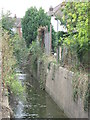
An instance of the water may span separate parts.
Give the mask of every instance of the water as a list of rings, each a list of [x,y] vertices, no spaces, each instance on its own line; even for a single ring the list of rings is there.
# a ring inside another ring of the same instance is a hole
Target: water
[[[24,92],[23,94],[24,98],[22,100],[18,98],[14,98],[19,100],[14,101],[16,100],[12,99],[14,100],[11,100],[11,106],[14,112],[15,119],[16,118],[67,118],[66,116],[55,103],[45,91],[40,89],[39,84],[36,80],[32,78],[30,74],[26,73],[28,74],[24,74],[20,73],[19,75],[18,73],[18,79],[23,82],[21,83],[26,86],[25,94]]]

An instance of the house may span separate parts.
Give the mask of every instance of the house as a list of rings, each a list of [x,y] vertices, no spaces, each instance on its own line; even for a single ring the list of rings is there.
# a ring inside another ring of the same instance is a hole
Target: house
[[[62,10],[61,9],[65,7],[65,2],[63,2],[61,3],[55,7],[53,8],[52,6],[50,7],[48,12],[47,13],[48,16],[51,16],[51,22],[54,27],[54,29],[56,32],[61,31],[67,32],[67,28],[66,30],[65,26],[61,26],[60,24],[60,20],[59,22],[58,19],[55,18],[59,18],[63,16]]]
[[[19,34],[20,37],[22,37],[22,31],[21,22],[21,18],[17,18],[16,15],[16,13],[14,17],[15,21],[15,22],[13,30],[14,32]]]
[[[64,2],[63,2],[61,3],[55,7],[53,8],[54,7],[50,7],[48,12],[47,13],[48,16],[51,16],[51,24],[52,24],[55,31],[57,32],[62,31],[64,35],[65,34],[67,33],[67,30],[63,24],[62,26],[60,20],[57,19],[64,16],[63,15],[62,9],[65,7],[66,3]],[[65,52],[67,52],[67,51],[66,47],[64,52],[64,50],[63,48],[63,52],[62,54],[62,49],[58,44],[57,51],[57,62],[59,60],[63,60],[64,57],[62,56],[66,53]]]
[[[64,9],[66,5],[68,0],[65,1],[67,2],[63,2],[58,5],[54,8],[50,7],[48,12],[47,13],[50,17],[51,15],[51,22],[54,27],[54,29],[57,28],[56,31],[57,32],[59,33],[59,30],[61,32],[62,31],[64,35],[65,36],[59,36],[63,38],[62,40],[66,39],[64,38],[70,35],[76,34],[79,33],[75,30],[72,31],[72,33],[69,33],[65,26],[63,25],[64,26],[60,25],[60,19],[58,21],[58,18],[61,18],[63,17],[63,14],[62,9]],[[63,47],[59,46],[58,45],[57,54],[59,59],[62,60],[63,64],[70,64],[72,61],[72,57],[68,48],[66,47],[68,46],[63,45]],[[57,22],[57,24],[54,23]],[[66,15],[65,17],[67,17]]]
[[[62,14],[61,8],[64,8],[65,6],[65,2],[63,2],[61,3],[55,7],[53,9],[52,6],[50,7],[48,13],[47,11],[47,15],[52,16],[58,16],[62,17],[63,13]]]

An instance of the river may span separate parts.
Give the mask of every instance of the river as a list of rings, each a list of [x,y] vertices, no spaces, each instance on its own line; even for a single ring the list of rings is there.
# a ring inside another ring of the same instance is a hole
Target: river
[[[22,72],[17,74],[18,76],[18,80],[22,82],[22,85],[25,85],[26,88],[24,93],[23,94],[24,97],[22,99],[18,98],[13,98],[10,100],[10,104],[14,112],[14,117],[17,118],[67,118],[67,117],[61,109],[60,111],[60,109],[51,98],[45,91],[45,90],[40,89],[38,81],[33,78],[30,74],[30,73],[26,72],[28,73],[22,73]]]

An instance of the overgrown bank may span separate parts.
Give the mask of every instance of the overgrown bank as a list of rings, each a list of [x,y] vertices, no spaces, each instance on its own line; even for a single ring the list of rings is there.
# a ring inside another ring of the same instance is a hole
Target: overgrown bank
[[[3,87],[6,88],[11,91],[11,93],[18,95],[21,95],[18,93],[22,93],[23,89],[21,85],[17,79],[16,73],[17,63],[16,59],[14,55],[13,42],[11,38],[10,39],[10,35],[8,35],[8,32],[4,31],[2,31],[2,35],[3,33],[2,38],[2,75]],[[20,87],[19,88],[19,89],[16,88]]]
[[[64,112],[69,116],[67,117],[71,117],[76,118],[74,117],[81,118],[88,117],[88,102],[90,93],[89,92],[89,88],[88,75],[84,73],[85,74],[81,73],[77,72],[78,73],[74,73],[68,70],[67,69],[60,66],[54,61],[55,62],[51,61],[54,59],[51,57],[50,56],[50,61],[47,57],[46,61],[38,61],[37,68],[33,73],[32,71],[33,76],[39,81],[41,85],[41,89],[45,89],[56,103],[57,103],[58,106],[64,110]],[[76,114],[72,114],[75,112],[76,112]],[[35,71],[37,71],[36,73],[35,75]],[[81,111],[83,112],[80,112]]]
[[[61,84],[59,80],[61,79],[62,81],[62,76],[60,72],[62,68],[63,76],[67,80],[65,84],[69,84],[68,80],[69,76],[70,75],[66,73],[66,71],[73,73],[71,77],[73,77],[69,80],[72,82],[71,87],[74,89],[71,89],[72,94],[71,97],[73,100],[73,102],[77,103],[79,98],[82,99],[82,104],[83,104],[81,109],[83,109],[83,111],[87,111],[88,113],[88,99],[90,95],[89,92],[89,88],[88,73],[87,73],[80,71],[77,70],[77,73],[76,71],[74,72],[69,71],[71,70],[66,70],[63,66],[61,69],[61,65],[58,63],[57,62],[54,56],[48,56],[44,54],[46,53],[41,52],[42,50],[39,43],[38,42],[34,42],[31,46],[29,60],[29,64],[30,68],[29,66],[30,71],[35,78],[39,81],[41,85],[41,89],[45,89],[47,85],[48,82],[50,81],[49,87],[52,86],[52,82],[58,81],[58,85],[59,83],[60,87],[63,87],[64,89],[65,86]],[[56,88],[52,88],[52,90],[56,89],[57,87],[55,84],[54,86],[56,86]],[[59,88],[58,88],[58,92],[59,92]],[[63,75],[66,74],[66,76]],[[62,91],[61,91],[62,93],[64,92]],[[57,96],[59,95],[57,94],[56,94]],[[68,96],[69,92],[67,95]]]
[[[12,35],[6,30],[1,28],[0,27],[2,35],[1,37],[2,47],[1,55],[2,59],[1,71],[2,81],[2,89],[3,87],[2,92],[2,118],[6,118],[10,117],[10,114],[13,118],[13,113],[9,105],[9,101],[8,99],[10,95],[12,95],[16,96],[21,97],[23,96],[24,86],[22,88],[22,85],[20,81],[18,81],[16,70],[16,69],[20,67],[18,66],[21,65],[24,61],[23,59],[22,61],[22,56],[19,54],[22,53],[20,48],[21,42],[20,44],[20,39],[16,33],[14,36],[10,36]],[[18,60],[18,56],[17,58],[18,55],[21,59]],[[16,46],[19,48],[14,47]],[[21,41],[22,43],[22,40]]]

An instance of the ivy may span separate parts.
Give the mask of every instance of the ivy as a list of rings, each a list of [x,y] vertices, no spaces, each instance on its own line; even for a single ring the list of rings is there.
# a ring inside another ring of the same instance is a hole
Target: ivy
[[[66,26],[69,36],[67,36],[64,40],[64,44],[68,46],[72,51],[73,52],[75,53],[76,51],[77,56],[79,61],[84,64],[84,63],[87,64],[88,60],[88,59],[87,55],[90,50],[89,47],[90,46],[88,36],[88,14],[89,6],[88,2],[67,2],[65,6],[63,10],[62,8],[63,16],[64,17],[60,18],[61,22],[62,25]],[[71,34],[71,33],[75,32],[77,33],[75,34]]]

